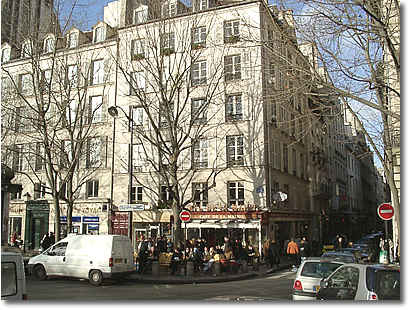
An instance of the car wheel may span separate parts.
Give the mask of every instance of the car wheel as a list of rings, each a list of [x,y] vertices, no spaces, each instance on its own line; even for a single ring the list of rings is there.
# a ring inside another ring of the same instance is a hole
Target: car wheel
[[[101,271],[97,270],[91,270],[89,274],[89,282],[93,285],[98,286],[102,283],[103,279],[103,277]]]
[[[45,280],[47,278],[47,274],[43,266],[42,265],[38,265],[34,267],[33,272],[34,277],[38,280]]]

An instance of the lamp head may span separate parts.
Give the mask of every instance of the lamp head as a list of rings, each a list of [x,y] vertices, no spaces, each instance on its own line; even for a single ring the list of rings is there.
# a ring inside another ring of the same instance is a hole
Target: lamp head
[[[108,108],[108,112],[111,116],[115,118],[118,117],[118,110],[116,106],[112,106]]]

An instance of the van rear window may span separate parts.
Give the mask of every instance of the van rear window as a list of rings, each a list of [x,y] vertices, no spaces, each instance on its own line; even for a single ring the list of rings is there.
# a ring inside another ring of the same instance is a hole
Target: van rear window
[[[334,270],[338,268],[341,264],[336,263],[324,262],[306,262],[303,267],[301,274],[301,276],[316,278],[321,278],[326,277],[331,274]]]
[[[13,262],[2,262],[1,265],[1,296],[3,297],[12,296],[17,294],[17,279],[16,264]]]

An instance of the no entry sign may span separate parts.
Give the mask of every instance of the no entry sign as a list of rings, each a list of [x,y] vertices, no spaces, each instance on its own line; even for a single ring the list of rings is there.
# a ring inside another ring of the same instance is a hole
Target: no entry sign
[[[394,207],[387,203],[380,204],[377,210],[378,216],[382,219],[386,221],[391,219],[394,215]]]
[[[185,210],[184,210],[180,212],[179,217],[183,222],[187,222],[191,220],[191,215],[189,211]]]

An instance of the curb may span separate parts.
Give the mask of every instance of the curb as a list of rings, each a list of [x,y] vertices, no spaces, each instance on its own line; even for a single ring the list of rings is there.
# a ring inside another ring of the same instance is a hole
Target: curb
[[[230,276],[199,277],[198,278],[181,276],[180,278],[172,278],[174,279],[166,278],[160,278],[162,277],[155,278],[148,276],[142,276],[138,274],[131,275],[128,279],[138,281],[142,283],[155,284],[186,284],[207,283],[211,283],[226,282],[243,280],[259,276],[268,276],[276,272],[283,270],[289,269],[292,265],[287,264],[279,267],[278,269],[274,270],[271,269],[264,272],[250,272],[245,274]]]

